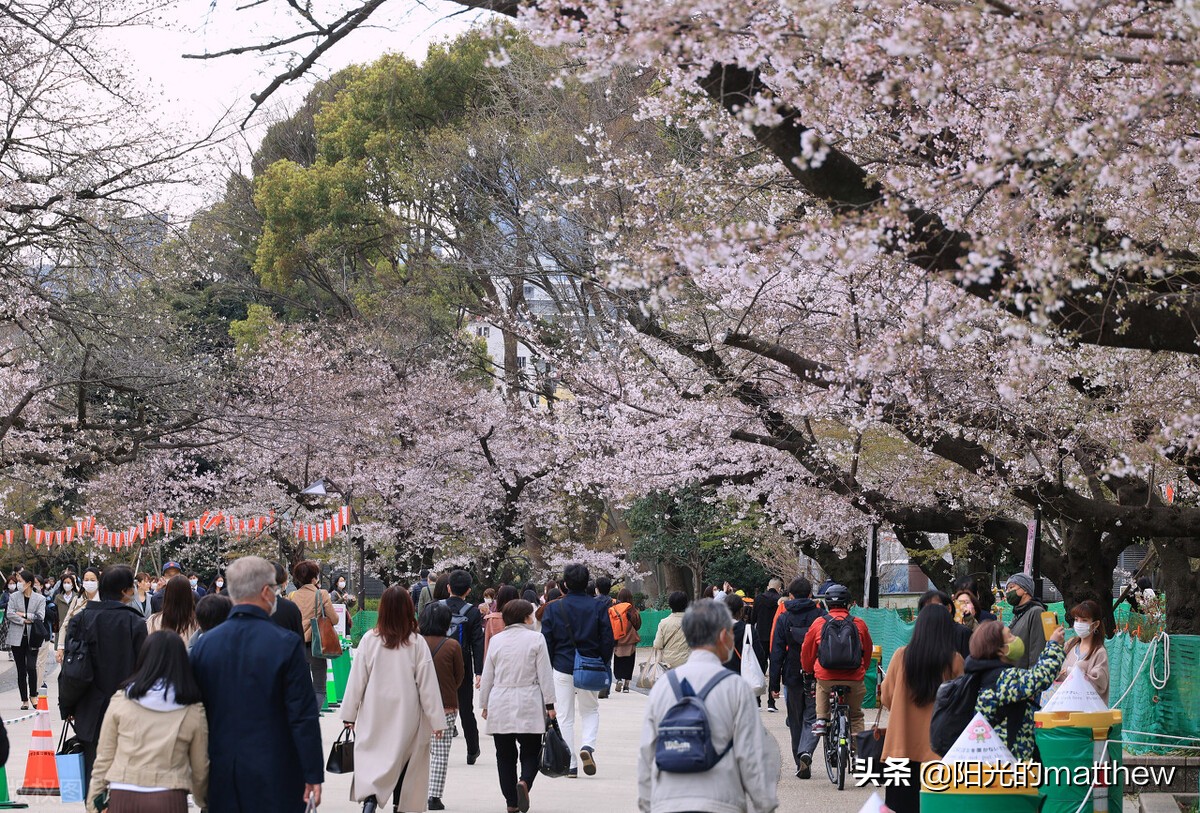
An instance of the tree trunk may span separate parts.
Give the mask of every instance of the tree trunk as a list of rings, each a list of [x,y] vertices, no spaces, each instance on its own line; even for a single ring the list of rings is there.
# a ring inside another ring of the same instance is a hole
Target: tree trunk
[[[848,588],[851,594],[860,605],[866,604],[862,593],[866,569],[866,553],[864,548],[855,547],[843,556],[830,545],[809,539],[801,540],[800,547],[802,552],[816,561],[828,577]]]
[[[1114,629],[1114,620],[1112,611],[1113,595],[1113,574],[1124,539],[1105,540],[1101,532],[1081,523],[1065,523],[1061,554],[1062,572],[1055,584],[1063,595],[1067,610],[1079,602],[1088,599],[1095,600],[1105,612],[1105,629]]]
[[[1200,635],[1200,560],[1188,556],[1182,545],[1184,539],[1158,539],[1153,542],[1158,553],[1162,583],[1159,587],[1166,597],[1167,632],[1172,634]]]

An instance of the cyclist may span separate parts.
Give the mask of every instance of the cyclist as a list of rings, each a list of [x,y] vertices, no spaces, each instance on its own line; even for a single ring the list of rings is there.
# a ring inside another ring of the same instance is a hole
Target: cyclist
[[[872,640],[866,624],[862,619],[853,617],[849,613],[851,598],[848,588],[835,583],[826,590],[823,598],[829,615],[814,620],[805,637],[801,653],[802,668],[816,677],[816,719],[811,733],[818,737],[825,733],[830,713],[830,692],[833,686],[843,685],[849,688],[846,700],[850,710],[851,734],[864,730],[863,702],[865,695],[865,676],[871,662]]]

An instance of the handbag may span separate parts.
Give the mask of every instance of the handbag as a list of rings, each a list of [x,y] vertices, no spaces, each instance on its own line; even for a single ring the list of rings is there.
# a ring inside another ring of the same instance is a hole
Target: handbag
[[[316,658],[335,659],[341,656],[343,650],[335,628],[332,621],[325,613],[322,591],[318,589],[316,593],[316,614],[312,620],[312,637],[311,648],[312,656]]]
[[[326,771],[333,774],[353,773],[354,769],[354,747],[353,730],[345,727],[342,732],[332,745],[326,766]]]
[[[76,736],[67,737],[68,730],[75,731],[72,723],[68,721],[64,723],[58,748],[55,754],[55,762],[59,782],[61,802],[84,802],[87,788],[84,782],[84,743]]]
[[[747,682],[755,696],[762,696],[766,691],[766,676],[753,649],[753,629],[750,623],[746,622],[744,628],[744,633],[740,671],[741,677]]]
[[[550,777],[560,777],[565,776],[570,772],[571,751],[561,733],[556,720],[548,718],[546,731],[543,735],[539,771],[544,775]]]
[[[887,728],[879,726],[882,710],[882,704],[878,704],[875,722],[871,729],[860,732],[854,735],[854,749],[856,757],[862,759],[881,764],[883,760],[883,751]]]
[[[658,680],[669,670],[661,661],[661,654],[660,650],[654,650],[649,660],[639,665],[638,674],[634,682],[633,689],[641,694],[649,694]]]

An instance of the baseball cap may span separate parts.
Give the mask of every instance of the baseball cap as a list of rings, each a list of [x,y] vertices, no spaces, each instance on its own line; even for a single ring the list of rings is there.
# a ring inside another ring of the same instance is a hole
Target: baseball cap
[[[165,575],[166,572],[171,569],[175,569],[182,572],[182,567],[178,563],[174,562],[167,562],[163,568],[163,574]]]

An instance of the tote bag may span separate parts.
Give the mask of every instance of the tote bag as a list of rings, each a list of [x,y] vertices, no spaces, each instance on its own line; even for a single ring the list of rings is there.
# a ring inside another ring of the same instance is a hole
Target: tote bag
[[[661,661],[661,652],[656,649],[648,660],[639,665],[638,672],[633,688],[637,693],[649,694],[658,680],[668,671],[666,666]]]
[[[324,596],[319,588],[316,592],[316,614],[312,620],[312,632],[311,651],[314,658],[336,659],[342,655],[342,647],[332,620],[324,613]]]
[[[766,693],[766,677],[755,654],[753,646],[753,632],[751,624],[745,622],[740,672],[741,676],[748,684],[756,696],[760,696]]]

